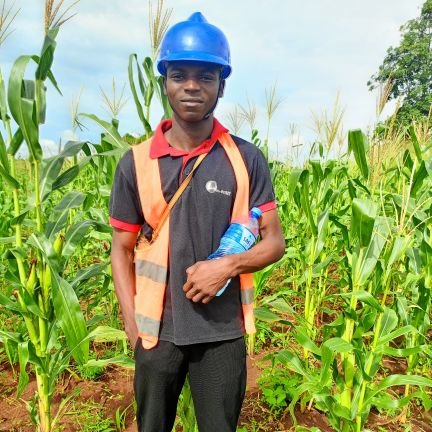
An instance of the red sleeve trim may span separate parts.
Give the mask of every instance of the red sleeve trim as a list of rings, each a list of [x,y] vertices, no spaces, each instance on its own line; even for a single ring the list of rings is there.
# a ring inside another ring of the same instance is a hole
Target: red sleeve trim
[[[271,201],[269,202],[259,206],[258,207],[263,213],[268,211],[273,210],[277,208],[276,203],[276,201]]]
[[[139,224],[132,224],[121,221],[111,217],[109,219],[110,224],[114,227],[125,231],[126,231],[138,233],[141,229],[141,225]]]

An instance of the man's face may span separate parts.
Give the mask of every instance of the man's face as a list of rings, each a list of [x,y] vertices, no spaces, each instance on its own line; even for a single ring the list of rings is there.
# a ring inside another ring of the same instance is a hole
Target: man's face
[[[220,74],[220,68],[209,63],[185,61],[179,61],[177,62],[170,62],[167,69],[167,75],[165,83],[165,92],[174,111],[183,121],[194,122],[201,121],[206,114],[212,109],[218,97],[222,97],[224,85],[223,82],[219,92]]]

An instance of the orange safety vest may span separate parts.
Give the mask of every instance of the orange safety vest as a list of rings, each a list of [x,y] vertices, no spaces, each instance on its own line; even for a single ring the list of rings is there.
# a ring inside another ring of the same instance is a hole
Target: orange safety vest
[[[167,283],[169,242],[169,215],[159,232],[157,239],[150,243],[143,238],[138,242],[135,252],[135,274],[136,278],[135,307],[135,317],[139,335],[142,339],[142,344],[145,349],[150,349],[157,345],[163,311],[165,292]],[[159,221],[167,204],[163,196],[158,160],[150,158],[151,139],[132,147],[133,152],[139,197],[146,222],[154,229],[159,225]],[[249,175],[243,159],[237,146],[228,133],[224,133],[218,140],[224,149],[234,170],[237,187],[231,221],[242,220],[249,213]],[[248,334],[255,333],[255,328],[253,311],[254,305],[254,297],[253,274],[240,274],[240,290],[245,329]]]

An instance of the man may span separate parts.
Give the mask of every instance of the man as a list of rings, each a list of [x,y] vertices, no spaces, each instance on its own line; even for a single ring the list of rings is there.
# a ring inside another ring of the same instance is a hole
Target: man
[[[164,38],[157,67],[164,79],[164,89],[173,111],[172,120],[161,121],[149,146],[148,161],[157,161],[161,192],[167,204],[191,171],[199,155],[206,155],[169,214],[169,257],[167,265],[167,285],[163,285],[163,303],[159,328],[158,319],[144,317],[136,311],[143,306],[152,311],[135,293],[140,290],[151,297],[153,292],[147,293],[145,283],[140,289],[135,275],[134,258],[138,232],[149,240],[157,223],[150,224],[144,216],[151,210],[140,205],[148,197],[142,192],[154,178],[140,169],[137,153],[129,150],[119,163],[111,196],[110,221],[114,228],[111,257],[114,282],[129,340],[135,348],[136,367],[134,383],[139,431],[148,432],[171,432],[175,418],[178,398],[188,373],[200,432],[235,432],[244,395],[246,382],[245,320],[240,292],[239,275],[256,271],[280,259],[284,252],[284,239],[277,214],[274,195],[267,164],[262,154],[254,145],[236,137],[232,138],[246,168],[249,208],[257,205],[263,212],[260,222],[260,242],[247,252],[207,261],[206,257],[217,248],[221,237],[229,225],[239,186],[236,169],[231,163],[222,138],[228,136],[227,131],[212,115],[218,100],[224,94],[225,80],[231,73],[230,54],[227,39],[218,28],[208,23],[200,13],[195,13],[189,19],[170,28]],[[161,266],[151,264],[151,282],[161,278]],[[215,295],[231,277],[231,283],[220,297]]]

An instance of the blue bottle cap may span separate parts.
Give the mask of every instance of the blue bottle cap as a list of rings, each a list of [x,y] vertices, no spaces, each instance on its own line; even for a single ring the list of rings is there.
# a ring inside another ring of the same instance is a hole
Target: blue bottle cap
[[[251,216],[257,219],[258,219],[262,216],[262,212],[259,208],[255,207],[253,207],[250,211]]]

